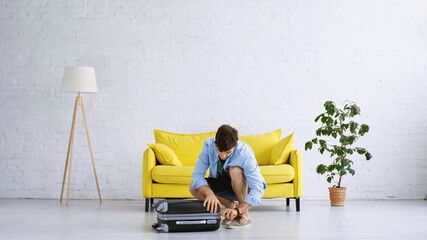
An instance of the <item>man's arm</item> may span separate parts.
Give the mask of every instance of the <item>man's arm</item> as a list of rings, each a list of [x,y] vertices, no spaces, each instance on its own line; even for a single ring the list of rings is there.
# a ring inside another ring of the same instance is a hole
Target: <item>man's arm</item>
[[[205,141],[204,145],[197,161],[192,175],[193,181],[192,187],[198,191],[205,198],[200,200],[204,200],[204,206],[212,213],[217,211],[217,207],[221,208],[221,204],[213,192],[208,185],[206,180],[204,177],[209,166],[209,147],[206,141]]]
[[[204,185],[200,187],[199,190],[205,197],[204,203],[203,206],[204,206],[208,209],[206,210],[209,211],[212,213],[214,213],[221,208],[221,204],[217,197],[216,197],[214,193],[209,186],[205,185]]]
[[[192,187],[196,189],[198,189],[202,186],[204,185],[208,186],[207,182],[204,177],[208,168],[209,168],[209,147],[206,141],[205,141],[200,155],[195,165],[192,175],[193,183]]]
[[[248,182],[248,185],[250,190],[246,198],[245,197],[245,202],[253,206],[257,206],[261,204],[261,199],[266,188],[267,187],[265,183],[264,179],[260,172],[259,168],[254,156],[253,157],[253,158],[250,157],[245,160],[243,164],[243,170],[246,178]]]
[[[214,195],[214,194],[210,187],[206,185],[204,185],[200,187],[199,190],[200,192],[206,196],[213,195]]]

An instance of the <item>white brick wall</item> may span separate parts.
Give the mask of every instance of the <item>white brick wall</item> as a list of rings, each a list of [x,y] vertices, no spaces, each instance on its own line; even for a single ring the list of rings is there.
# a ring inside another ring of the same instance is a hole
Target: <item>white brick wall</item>
[[[59,92],[64,65],[89,65],[95,67],[99,90],[96,95],[83,94],[102,194],[105,199],[141,198],[142,155],[147,143],[154,142],[153,128],[182,133],[195,133],[215,130],[223,122],[237,127],[241,134],[260,133],[282,128],[284,134],[296,131],[296,148],[302,150],[304,165],[304,198],[309,199],[324,199],[328,197],[326,179],[314,173],[320,158],[317,152],[303,152],[304,142],[314,137],[314,117],[321,111],[324,100],[333,100],[340,103],[347,99],[355,100],[362,109],[362,121],[371,125],[371,132],[359,142],[371,151],[374,157],[370,163],[356,157],[356,176],[344,178],[343,184],[349,188],[348,197],[352,199],[424,199],[427,192],[426,154],[427,124],[426,95],[427,57],[427,5],[425,1],[222,1],[193,0],[171,1],[1,1],[0,6],[0,198],[59,198],[75,95]],[[78,120],[70,197],[75,198],[98,198],[80,113]]]

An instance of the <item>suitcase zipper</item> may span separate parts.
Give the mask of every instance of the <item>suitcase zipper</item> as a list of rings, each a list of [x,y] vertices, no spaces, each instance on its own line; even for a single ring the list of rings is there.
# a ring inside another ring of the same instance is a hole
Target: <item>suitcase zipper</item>
[[[158,214],[157,218],[158,217],[161,220],[168,220],[187,221],[193,221],[202,219],[205,220],[216,220],[220,219],[220,215],[218,214]]]

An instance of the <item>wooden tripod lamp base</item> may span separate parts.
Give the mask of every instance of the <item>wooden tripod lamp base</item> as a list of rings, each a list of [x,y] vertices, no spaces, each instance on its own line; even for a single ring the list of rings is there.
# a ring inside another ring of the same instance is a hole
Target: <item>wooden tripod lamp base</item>
[[[75,103],[72,123],[70,136],[65,167],[62,186],[60,200],[62,204],[65,183],[67,176],[68,171],[67,195],[66,196],[66,206],[68,206],[69,193],[70,185],[70,179],[72,163],[74,142],[76,126],[76,122],[79,105],[81,107],[85,128],[89,148],[91,157],[94,174],[98,192],[99,200],[102,205],[102,200],[98,181],[96,171],[89,133],[82,97],[80,97],[80,92],[97,92],[96,80],[94,70],[92,67],[65,67],[61,91],[66,92],[78,92]]]

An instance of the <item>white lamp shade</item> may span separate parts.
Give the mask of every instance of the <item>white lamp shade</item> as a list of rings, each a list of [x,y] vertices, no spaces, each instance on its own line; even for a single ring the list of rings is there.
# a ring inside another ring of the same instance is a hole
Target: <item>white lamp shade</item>
[[[62,82],[61,92],[81,92],[92,93],[97,92],[97,86],[96,81],[95,72],[93,67],[79,66],[65,66]]]

